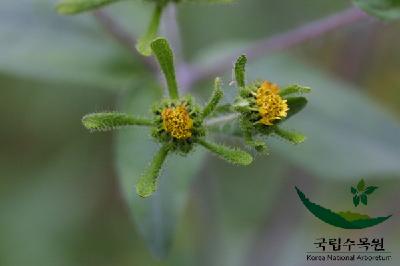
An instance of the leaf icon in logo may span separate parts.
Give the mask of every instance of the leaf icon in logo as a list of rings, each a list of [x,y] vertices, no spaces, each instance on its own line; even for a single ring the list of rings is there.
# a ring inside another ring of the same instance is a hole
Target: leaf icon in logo
[[[370,186],[366,188],[365,193],[365,194],[369,195],[373,193],[377,188],[378,190],[378,187],[374,186]]]
[[[363,192],[365,189],[365,183],[364,179],[361,179],[358,184],[357,187],[358,192]]]
[[[367,195],[363,193],[361,196],[361,202],[365,205],[367,205],[368,204],[368,200]]]
[[[364,179],[361,179],[358,183],[356,187],[351,186],[351,192],[353,195],[353,203],[356,208],[359,204],[360,206],[360,201],[363,205],[367,205],[368,203],[368,196],[372,194],[378,187],[376,186],[366,186]]]
[[[356,194],[353,198],[353,203],[356,208],[359,204],[360,202],[360,197],[357,195]]]

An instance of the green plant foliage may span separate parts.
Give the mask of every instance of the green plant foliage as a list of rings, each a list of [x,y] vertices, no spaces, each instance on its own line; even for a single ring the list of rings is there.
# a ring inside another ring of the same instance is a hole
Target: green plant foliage
[[[223,145],[210,142],[209,142],[202,139],[198,142],[207,149],[216,154],[220,157],[234,164],[245,165],[249,165],[253,160],[252,156],[246,152],[243,151],[238,149],[234,149],[227,147]]]
[[[0,5],[1,11],[14,16],[0,16],[0,38],[8,41],[0,43],[1,49],[7,49],[7,53],[0,54],[0,72],[25,79],[31,79],[46,83],[61,84],[68,86],[81,86],[88,89],[97,89],[113,91],[117,91],[128,86],[137,77],[145,75],[145,71],[137,58],[132,59],[131,55],[123,49],[118,49],[113,40],[107,38],[94,19],[88,19],[88,16],[81,16],[70,18],[63,17],[54,12],[54,6],[46,0],[22,0],[18,1],[10,0],[1,0]],[[120,12],[125,5],[134,10],[129,10],[129,15],[133,16],[132,24],[139,23],[140,9],[136,10],[139,3],[127,1],[122,4],[115,5],[116,10]]]
[[[90,130],[107,130],[111,128],[117,128],[121,126],[144,124],[152,126],[152,135],[155,140],[161,143],[162,147],[153,158],[152,162],[140,179],[137,184],[137,193],[142,197],[150,197],[156,190],[156,181],[166,157],[169,152],[174,152],[184,156],[191,152],[195,144],[200,144],[229,162],[236,164],[247,165],[252,162],[252,156],[246,152],[236,149],[232,149],[221,145],[215,144],[205,140],[206,132],[203,122],[205,117],[213,111],[222,97],[221,82],[217,77],[215,84],[215,90],[210,101],[203,110],[196,104],[191,96],[179,98],[177,85],[175,77],[175,72],[173,60],[173,53],[169,46],[168,42],[162,38],[158,38],[151,43],[152,49],[157,59],[167,81],[170,98],[163,99],[153,106],[153,122],[148,119],[137,119],[132,116],[124,114],[102,113],[86,115],[81,122]]]
[[[388,20],[400,19],[400,0],[353,0],[354,4],[368,13],[381,19]]]
[[[147,197],[153,194],[156,190],[156,184],[159,173],[169,151],[169,147],[167,145],[163,145],[160,149],[155,155],[148,168],[141,177],[138,182],[136,186],[136,190],[138,195],[142,197]]]
[[[158,258],[163,258],[168,254],[177,225],[186,204],[190,186],[197,173],[200,171],[205,153],[203,149],[195,149],[185,158],[170,152],[158,179],[157,190],[152,197],[143,198],[137,194],[135,187],[143,173],[143,169],[147,166],[161,146],[149,137],[149,130],[143,126],[116,132],[115,160],[121,191],[136,225],[152,254]],[[136,84],[129,90],[120,95],[120,102],[119,109],[145,117],[149,115],[149,106],[155,101],[159,100],[162,95],[161,89],[152,82],[137,80]]]
[[[126,126],[138,125],[151,126],[154,124],[151,120],[139,118],[134,116],[122,113],[110,112],[106,112],[104,113],[96,113],[87,115],[82,118],[82,122],[84,126],[88,129],[92,131],[108,131],[120,128]]]
[[[79,13],[96,9],[100,7],[108,5],[122,0],[62,0],[57,4],[56,9],[59,14],[70,15]]]
[[[299,85],[291,85],[281,90],[279,94],[282,96],[286,96],[294,94],[304,94],[312,92],[310,91],[312,90],[308,87],[306,87]]]
[[[222,82],[220,78],[216,78],[214,84],[214,90],[212,95],[209,101],[204,108],[202,115],[203,118],[205,118],[209,116],[214,112],[223,96],[223,92],[221,86],[221,84]]]
[[[245,55],[241,55],[237,60],[235,64],[234,71],[236,81],[238,86],[240,87],[244,87],[245,85],[245,67],[247,63],[247,58]]]
[[[294,144],[299,144],[304,142],[306,138],[305,136],[299,133],[291,131],[285,130],[277,126],[275,126],[273,130],[275,134],[290,142]]]
[[[161,17],[164,6],[163,4],[156,4],[152,17],[151,21],[148,27],[146,34],[140,38],[139,38],[138,42],[136,46],[137,49],[142,55],[146,56],[150,56],[152,51],[151,44],[151,42],[155,39],[157,35]]]
[[[400,171],[400,150],[394,147],[400,146],[400,127],[395,118],[383,110],[371,99],[361,94],[357,88],[346,83],[335,79],[318,69],[287,55],[274,55],[248,65],[253,76],[257,77],[267,73],[281,84],[288,84],[295,80],[301,83],[306,83],[315,90],[308,96],[309,102],[306,108],[293,119],[286,120],[284,125],[304,133],[311,141],[307,141],[295,148],[280,143],[271,138],[269,146],[315,174],[323,178],[338,178],[347,179],[353,176],[363,176],[375,173],[391,173]],[[314,156],[321,153],[330,156]],[[376,151],[371,153],[370,149]]]
[[[178,87],[175,75],[174,56],[172,51],[166,39],[162,38],[156,38],[151,44],[151,48],[157,58],[161,68],[164,74],[169,92],[169,94],[172,99],[176,99],[179,97],[178,92]]]
[[[281,92],[278,85],[265,81],[256,81],[247,85],[245,83],[245,68],[247,61],[246,55],[242,55],[236,61],[233,72],[234,72],[239,91],[238,95],[235,101],[234,106],[235,110],[240,113],[240,125],[247,144],[260,152],[266,152],[266,144],[262,144],[261,140],[254,140],[258,136],[268,136],[275,131],[275,134],[285,139],[294,144],[302,143],[306,138],[298,133],[290,132],[280,129],[276,126],[294,115],[300,111],[306,106],[307,102],[306,98],[302,97],[292,97],[286,98],[285,96],[293,94],[306,93],[311,91],[308,87],[302,87],[298,85],[289,86]]]
[[[301,111],[307,106],[308,102],[308,100],[304,97],[287,97],[289,98],[285,98],[289,107],[289,112],[288,110],[287,116],[280,121],[278,121],[278,124],[282,122],[287,120],[293,116],[297,114]]]

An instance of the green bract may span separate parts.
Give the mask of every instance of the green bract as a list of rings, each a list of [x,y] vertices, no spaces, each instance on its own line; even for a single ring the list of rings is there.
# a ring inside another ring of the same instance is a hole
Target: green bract
[[[152,135],[155,141],[159,142],[161,146],[158,152],[154,156],[152,161],[139,180],[136,186],[136,190],[139,195],[146,198],[156,191],[157,184],[157,180],[163,164],[169,153],[174,152],[182,155],[186,155],[198,144],[202,146],[223,159],[233,164],[246,165],[250,164],[253,159],[251,155],[246,152],[236,148],[230,148],[223,145],[211,142],[205,138],[207,131],[205,124],[205,119],[217,109],[219,102],[223,98],[223,93],[221,87],[221,81],[218,77],[215,81],[214,91],[210,99],[203,108],[196,104],[191,96],[179,97],[178,88],[175,76],[173,54],[166,40],[162,38],[157,38],[151,44],[152,50],[156,57],[164,74],[168,88],[170,98],[163,99],[153,107],[153,118],[140,118],[128,114],[112,112],[96,113],[85,116],[82,120],[84,126],[92,131],[102,131],[120,128],[126,126],[134,126],[138,125],[151,127]]]
[[[199,139],[205,136],[206,131],[203,125],[203,119],[200,107],[199,105],[195,104],[193,98],[189,96],[179,99],[175,100],[169,99],[165,99],[158,103],[153,107],[153,112],[155,116],[154,121],[155,126],[152,131],[152,136],[158,141],[162,144],[168,145],[171,151],[176,151],[182,154],[186,154],[192,150],[195,142]],[[191,137],[183,139],[179,139],[175,138],[166,130],[164,126],[164,122],[162,116],[163,111],[172,108],[178,107],[179,106],[186,106],[189,115],[193,122],[191,133]]]

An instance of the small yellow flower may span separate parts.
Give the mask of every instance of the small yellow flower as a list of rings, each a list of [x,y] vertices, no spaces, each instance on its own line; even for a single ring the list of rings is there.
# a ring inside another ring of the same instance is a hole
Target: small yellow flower
[[[278,85],[271,83],[265,80],[257,90],[255,94],[256,102],[260,116],[263,117],[258,121],[265,125],[273,125],[273,121],[281,119],[287,116],[288,107],[287,100],[284,100],[279,94],[279,89]]]
[[[189,113],[184,105],[179,105],[181,106],[165,108],[161,114],[163,121],[163,126],[166,131],[173,137],[177,139],[186,139],[191,137],[192,135],[193,121],[190,117]]]

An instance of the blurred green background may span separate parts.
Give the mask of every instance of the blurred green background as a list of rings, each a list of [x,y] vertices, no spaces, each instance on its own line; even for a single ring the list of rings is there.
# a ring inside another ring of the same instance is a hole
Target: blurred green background
[[[277,140],[270,140],[271,156],[258,157],[251,167],[234,167],[211,156],[201,160],[196,157],[186,164],[183,158],[171,159],[166,168],[176,168],[176,179],[186,179],[191,188],[185,202],[185,192],[172,207],[166,202],[161,211],[154,207],[153,220],[140,219],[141,210],[125,200],[131,176],[139,175],[154,150],[144,132],[136,133],[135,129],[124,129],[120,135],[109,133],[89,134],[79,123],[85,113],[107,110],[133,110],[152,101],[151,95],[160,90],[157,78],[146,72],[138,60],[105,33],[90,13],[65,18],[54,13],[54,0],[1,0],[0,8],[0,266],[175,265],[239,265],[307,265],[304,253],[312,248],[317,237],[385,237],[385,248],[393,253],[393,260],[385,265],[400,265],[400,243],[398,193],[400,189],[400,50],[400,22],[383,23],[371,18],[348,26],[307,42],[295,48],[250,62],[247,79],[262,78],[285,84],[298,83],[314,88],[307,109],[287,123],[287,128],[296,128],[309,137],[306,143],[296,146]],[[351,5],[350,1],[290,0],[242,0],[230,5],[183,5],[178,7],[178,21],[181,28],[184,58],[194,63],[215,60],[230,47],[241,47],[246,43],[287,30],[312,20],[343,10]],[[368,207],[360,207],[358,211],[376,215],[395,214],[388,222],[369,230],[349,231],[334,228],[317,220],[302,206],[295,193],[294,186],[299,185],[313,200],[337,210],[352,209],[350,186],[356,184],[362,176],[368,183],[381,187],[371,197]],[[153,6],[139,1],[125,1],[105,9],[137,36],[145,30]],[[210,95],[212,80],[197,85],[195,92],[201,98]],[[151,245],[155,253],[165,253],[168,245],[172,250],[164,260],[156,260],[145,244]],[[234,89],[228,86],[230,75],[229,71],[224,79],[228,98],[234,95]],[[174,192],[178,184],[164,178],[163,182]]]

